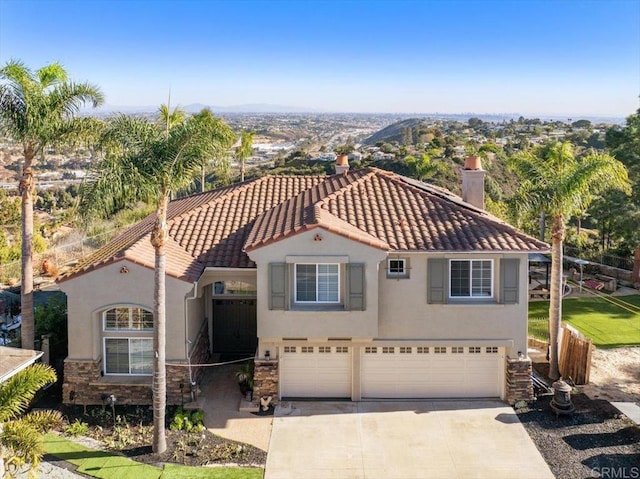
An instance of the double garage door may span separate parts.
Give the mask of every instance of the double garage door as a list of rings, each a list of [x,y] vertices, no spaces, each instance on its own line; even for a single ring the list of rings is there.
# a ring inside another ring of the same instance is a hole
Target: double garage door
[[[504,373],[504,348],[478,346],[468,347],[455,346],[419,347],[373,346],[361,348],[360,369],[360,389],[362,398],[452,398],[495,397],[501,396]],[[291,346],[283,348],[280,364],[281,371],[280,384],[281,397],[340,398],[351,398],[353,375],[352,367],[352,348],[329,346]]]

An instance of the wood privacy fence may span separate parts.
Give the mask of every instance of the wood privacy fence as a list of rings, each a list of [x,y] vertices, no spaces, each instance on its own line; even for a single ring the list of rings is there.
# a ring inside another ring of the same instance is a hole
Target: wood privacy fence
[[[583,385],[589,383],[592,353],[594,348],[592,342],[577,331],[564,323],[561,323],[561,332],[559,358],[559,367],[562,377],[566,379],[571,378],[576,385]]]

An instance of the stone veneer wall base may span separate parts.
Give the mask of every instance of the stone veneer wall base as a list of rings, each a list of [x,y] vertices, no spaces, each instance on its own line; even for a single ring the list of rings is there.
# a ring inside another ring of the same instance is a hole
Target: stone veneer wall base
[[[272,404],[277,404],[279,396],[278,373],[278,360],[266,360],[254,359],[254,378],[253,401],[254,404],[260,405],[260,398],[266,396],[272,396]]]
[[[532,364],[530,359],[513,359],[507,358],[506,379],[506,400],[510,405],[514,405],[518,401],[525,401],[530,402],[534,400],[533,385],[531,376],[532,368]]]

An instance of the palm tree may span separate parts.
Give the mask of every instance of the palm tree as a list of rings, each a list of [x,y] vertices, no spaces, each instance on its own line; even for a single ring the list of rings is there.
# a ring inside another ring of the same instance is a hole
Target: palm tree
[[[236,155],[240,163],[240,172],[241,176],[240,181],[243,182],[245,177],[245,163],[246,159],[250,157],[252,153],[253,149],[253,143],[254,133],[252,132],[243,131],[241,135],[240,144],[236,149]]]
[[[153,398],[154,420],[153,449],[157,454],[166,451],[165,422],[166,394],[165,350],[166,338],[165,281],[166,266],[165,243],[168,235],[167,220],[167,211],[170,195],[189,185],[203,158],[210,157],[219,151],[228,149],[234,138],[231,128],[207,110],[197,115],[175,124],[167,123],[162,127],[142,119],[122,115],[112,120],[105,129],[101,144],[106,156],[95,167],[99,176],[87,192],[88,203],[101,214],[109,214],[119,205],[125,205],[128,201],[153,200],[156,205],[156,216],[151,238],[155,253],[154,288],[154,349]]]
[[[510,162],[510,166],[522,180],[512,202],[518,214],[545,212],[546,216],[551,217],[552,259],[550,286],[549,325],[550,351],[550,378],[555,380],[560,377],[558,365],[558,336],[562,312],[562,295],[563,273],[562,269],[563,247],[566,231],[566,223],[572,216],[586,208],[594,196],[611,189],[620,189],[626,192],[630,192],[626,169],[624,165],[609,155],[592,152],[583,157],[575,157],[571,142],[551,142],[547,144],[513,157]]]
[[[67,141],[86,132],[87,125],[93,124],[92,120],[73,117],[82,105],[89,103],[95,108],[103,102],[103,96],[98,87],[88,83],[74,83],[67,81],[67,73],[59,63],[53,63],[33,72],[21,62],[12,60],[0,69],[0,78],[3,82],[0,86],[0,129],[15,141],[21,143],[23,150],[23,168],[19,186],[22,202],[21,210],[22,220],[22,272],[21,291],[22,319],[21,336],[23,348],[34,349],[33,282],[33,199],[35,187],[34,168],[37,158],[43,154],[44,148],[58,142]]]
[[[62,417],[58,411],[36,411],[23,415],[37,391],[43,387],[56,381],[55,371],[51,367],[41,364],[35,364],[19,372],[0,385],[0,447],[0,462],[0,477],[4,477],[7,469],[15,471],[28,465],[31,469],[37,469],[43,455],[43,450],[41,433],[46,431],[60,423]]]

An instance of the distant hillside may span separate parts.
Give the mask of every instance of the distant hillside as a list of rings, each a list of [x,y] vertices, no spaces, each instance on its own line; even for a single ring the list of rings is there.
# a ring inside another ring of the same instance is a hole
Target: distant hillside
[[[425,119],[412,118],[404,120],[391,124],[362,141],[366,145],[374,145],[378,142],[383,142],[390,143],[395,141],[402,144],[403,138],[403,133],[408,127],[414,131],[421,129],[423,127],[428,128],[427,122]]]

